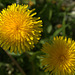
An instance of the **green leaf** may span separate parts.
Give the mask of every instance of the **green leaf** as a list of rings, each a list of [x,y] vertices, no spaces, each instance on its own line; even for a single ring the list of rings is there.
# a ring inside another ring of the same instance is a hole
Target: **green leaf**
[[[52,16],[52,12],[53,12],[51,8],[49,11],[49,22],[51,20]]]
[[[49,25],[47,29],[47,31],[49,34],[52,30],[52,25]]]
[[[43,8],[39,13],[40,15],[44,12],[45,12],[48,5],[46,3]]]
[[[63,27],[59,29],[54,32],[53,37],[58,35],[63,29]],[[65,25],[64,28],[68,27],[68,25]]]
[[[56,30],[53,35],[53,37],[58,35],[62,30],[62,28],[61,28],[57,30]]]
[[[62,33],[63,31],[62,35],[65,36],[65,31],[66,33],[65,28],[66,22],[65,24],[66,20],[66,13],[65,11],[64,16],[62,23],[62,29],[63,27]]]
[[[7,51],[10,55],[15,56],[20,56],[21,55],[18,51],[16,55],[13,51],[12,53],[9,51]]]

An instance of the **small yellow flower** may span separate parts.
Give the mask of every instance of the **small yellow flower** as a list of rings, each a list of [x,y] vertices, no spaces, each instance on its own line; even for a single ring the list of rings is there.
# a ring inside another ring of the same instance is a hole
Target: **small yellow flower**
[[[37,18],[32,16],[36,15],[36,12],[32,14],[31,14],[35,9],[30,10],[28,9],[28,5],[20,5],[15,3],[13,4],[8,6],[6,10],[6,8],[1,11],[0,16],[0,46],[5,50],[11,49],[10,50],[10,52],[14,51],[16,54],[18,50],[20,52],[18,53],[26,52],[24,51],[29,50],[33,48],[34,46],[34,44],[36,44],[40,38],[41,34],[40,34],[42,30],[42,20],[38,20],[41,18],[39,17]]]
[[[55,37],[54,36],[53,42],[51,44],[47,43],[44,44],[42,50],[45,54],[46,53],[46,55],[44,55],[43,59],[42,57],[43,61],[42,59],[42,64],[44,67],[45,71],[48,71],[52,73],[49,75],[74,75],[75,67],[75,49],[74,45],[75,47],[75,43],[72,39],[68,38],[67,40],[66,36],[64,39],[63,36],[57,37],[59,36]]]

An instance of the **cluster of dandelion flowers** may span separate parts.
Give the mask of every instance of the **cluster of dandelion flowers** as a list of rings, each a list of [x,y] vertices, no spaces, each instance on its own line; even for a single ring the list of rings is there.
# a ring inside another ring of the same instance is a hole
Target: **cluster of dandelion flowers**
[[[74,45],[75,47],[75,43],[72,39],[68,38],[67,40],[66,36],[64,39],[63,36],[58,36],[60,37],[56,36],[58,37],[54,37],[53,42],[51,44],[47,42],[43,45],[42,51],[47,54],[45,55],[43,55],[42,62],[42,66],[44,66],[45,71],[49,71],[51,75],[74,75],[75,67],[75,49]]]
[[[42,25],[42,20],[40,20],[40,17],[37,18],[33,16],[36,15],[36,11],[35,13],[31,13],[36,9],[29,10],[28,7],[28,5],[20,5],[15,3],[13,4],[8,6],[6,10],[6,8],[1,11],[0,16],[0,46],[5,50],[11,49],[10,50],[10,52],[14,51],[16,54],[18,50],[20,52],[18,53],[26,52],[24,51],[29,50],[33,48],[34,46],[34,44],[36,44],[40,38],[41,34],[40,34],[42,31],[42,27],[41,29]]]

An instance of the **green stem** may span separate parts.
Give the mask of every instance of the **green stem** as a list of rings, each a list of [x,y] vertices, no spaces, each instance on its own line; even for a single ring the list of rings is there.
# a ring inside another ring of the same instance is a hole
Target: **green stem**
[[[9,54],[8,53],[8,52],[4,50],[9,57],[13,62],[20,71],[22,74],[22,75],[26,75],[22,68],[21,68],[15,59]]]
[[[66,13],[65,11],[63,20],[62,24],[63,30],[62,31],[62,35],[65,36],[65,31],[66,33],[65,29],[66,22],[65,24],[66,19],[65,21]]]
[[[34,63],[35,62],[31,61],[33,73],[32,75],[35,75],[35,68]],[[29,60],[31,56],[30,57],[29,53],[25,52],[25,53],[28,58]]]

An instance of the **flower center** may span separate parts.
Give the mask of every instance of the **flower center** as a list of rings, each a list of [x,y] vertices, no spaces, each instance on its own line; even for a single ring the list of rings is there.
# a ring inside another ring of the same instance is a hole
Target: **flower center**
[[[18,28],[20,27],[16,26],[16,30],[20,29]]]
[[[59,58],[61,62],[65,60],[67,58],[63,55],[62,54]]]
[[[16,25],[15,29],[16,27],[16,31],[20,30],[20,26],[18,25]]]

